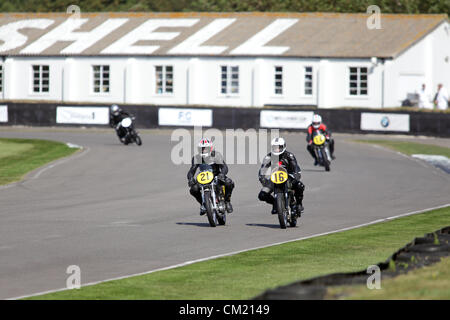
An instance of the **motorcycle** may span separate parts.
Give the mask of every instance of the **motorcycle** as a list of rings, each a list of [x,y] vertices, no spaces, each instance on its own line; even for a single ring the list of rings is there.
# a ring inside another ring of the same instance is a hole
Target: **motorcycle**
[[[121,139],[121,142],[126,145],[130,143],[135,143],[139,146],[142,145],[142,140],[139,135],[137,131],[134,128],[133,123],[134,117],[126,117],[120,122],[116,128],[117,131],[122,130],[124,130],[125,134]]]
[[[207,164],[201,164],[199,167],[199,173],[196,178],[201,188],[202,202],[207,211],[207,216],[209,223],[211,227],[215,227],[218,225],[226,225],[226,209],[224,196],[225,194],[225,186],[218,184],[218,177],[214,175],[213,170],[211,166]]]
[[[314,152],[318,161],[319,165],[325,167],[325,171],[330,171],[330,166],[332,158],[327,140],[324,134],[318,131],[316,131],[313,135],[312,139],[313,143],[312,142]]]
[[[286,229],[288,223],[291,227],[295,227],[297,224],[297,213],[292,209],[296,202],[294,191],[291,187],[291,182],[288,177],[295,178],[291,175],[289,175],[285,167],[280,163],[278,167],[272,169],[271,177],[270,178],[274,185],[274,197],[279,221],[281,229]]]

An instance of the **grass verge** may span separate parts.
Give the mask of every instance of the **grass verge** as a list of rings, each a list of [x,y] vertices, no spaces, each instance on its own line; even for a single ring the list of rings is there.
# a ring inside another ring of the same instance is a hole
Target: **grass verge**
[[[361,270],[385,260],[394,252],[416,237],[436,230],[450,224],[450,206],[428,212],[342,232],[241,253],[231,256],[219,258],[169,270],[102,283],[73,290],[69,290],[28,298],[32,299],[181,299],[248,299],[256,296],[265,290],[296,281],[336,272],[352,272]]]
[[[10,139],[0,138],[0,185],[3,185],[21,180],[25,174],[50,162],[59,158],[67,156],[77,151],[77,149],[70,148],[63,143],[43,140],[29,139]]]
[[[330,287],[327,292],[326,299],[343,299],[356,300],[383,299],[402,300],[411,299],[415,300],[424,299],[431,299],[435,300],[442,299],[450,300],[450,257],[445,257],[440,262],[430,266],[410,271],[406,274],[391,278],[381,280],[381,289],[377,290],[370,290],[364,285]]]
[[[450,158],[450,148],[443,147],[429,144],[424,144],[420,143],[399,141],[385,140],[371,140],[355,140],[356,142],[365,143],[369,143],[379,145],[409,155],[416,154],[439,155],[443,155]]]

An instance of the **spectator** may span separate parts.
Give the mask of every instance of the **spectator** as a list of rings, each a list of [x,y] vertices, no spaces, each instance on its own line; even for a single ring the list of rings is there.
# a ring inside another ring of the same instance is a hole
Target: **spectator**
[[[439,84],[438,85],[438,90],[436,94],[434,99],[434,103],[437,107],[438,109],[442,110],[446,110],[448,107],[448,103],[449,97],[447,91],[443,86],[441,83]]]
[[[426,84],[422,84],[422,87],[420,91],[419,92],[419,108],[424,109],[433,109],[433,106],[431,102],[430,92],[429,91],[426,87]]]

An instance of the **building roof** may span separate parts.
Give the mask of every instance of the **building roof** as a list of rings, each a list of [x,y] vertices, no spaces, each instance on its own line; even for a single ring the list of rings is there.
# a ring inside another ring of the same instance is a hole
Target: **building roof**
[[[312,13],[255,13],[82,13],[79,18],[63,13],[18,13],[0,14],[0,56],[42,55],[47,56],[137,55],[172,56],[176,55],[187,56],[212,55],[229,56],[265,56],[360,58],[376,57],[383,58],[394,58],[421,39],[442,23],[448,21],[447,14],[423,15],[381,14],[381,29],[369,29],[367,25],[370,14]]]

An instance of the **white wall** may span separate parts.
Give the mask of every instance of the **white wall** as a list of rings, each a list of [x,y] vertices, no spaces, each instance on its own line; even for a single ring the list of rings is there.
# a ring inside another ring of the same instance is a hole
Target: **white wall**
[[[319,107],[323,108],[346,107],[358,107],[379,108],[381,105],[381,85],[382,81],[381,74],[382,67],[380,63],[374,67],[369,59],[331,59],[321,62],[320,74],[319,101]],[[359,96],[351,96],[349,92],[349,77],[350,67],[368,67],[368,94]]]
[[[433,94],[436,92],[438,83],[442,83],[447,89],[450,93],[450,23],[444,23],[432,33],[428,36],[430,36],[433,49],[432,56],[432,72],[433,76],[431,85]]]
[[[436,91],[438,83],[442,83],[450,90],[450,28],[448,23],[443,23],[438,28],[407,50],[401,54],[394,60],[386,64],[385,80],[386,78],[385,89],[386,93],[385,98],[385,107],[392,107],[400,106],[403,100],[406,99],[408,93],[418,93],[424,82],[430,90],[433,97]]]
[[[317,81],[319,66],[319,59],[285,58],[263,58],[258,60],[258,73],[255,77],[255,86],[259,88],[257,99],[255,99],[260,102],[254,104],[258,106],[267,105],[317,105]],[[307,65],[313,67],[313,94],[310,96],[304,94],[304,69]],[[283,94],[275,94],[275,66],[283,66]]]
[[[64,58],[32,57],[15,57],[13,58],[7,58],[4,63],[4,99],[17,100],[62,100],[62,76],[63,72]],[[49,92],[43,93],[37,93],[33,92],[33,74],[32,65],[49,65],[50,67],[49,84],[50,82]]]

